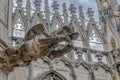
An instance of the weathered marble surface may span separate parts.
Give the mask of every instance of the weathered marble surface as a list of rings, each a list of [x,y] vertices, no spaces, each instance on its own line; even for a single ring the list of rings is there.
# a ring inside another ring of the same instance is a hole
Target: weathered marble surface
[[[57,58],[60,57],[69,52],[73,49],[73,45],[72,40],[74,40],[78,37],[78,33],[76,33],[68,26],[63,26],[61,29],[54,32],[49,35],[48,34],[44,32],[44,25],[42,24],[38,24],[36,25],[29,30],[25,36],[24,43],[18,46],[13,47],[9,47],[3,51],[3,54],[5,54],[0,57],[0,68],[1,68],[3,72],[8,73],[12,71],[16,67],[24,66],[28,66],[32,60],[35,60],[42,57],[46,56],[51,59]],[[45,34],[46,37],[41,39],[39,39],[39,42],[35,42],[33,39],[35,36],[40,35],[42,34]],[[58,49],[60,48],[58,47],[60,42],[65,42],[64,46],[62,49]]]

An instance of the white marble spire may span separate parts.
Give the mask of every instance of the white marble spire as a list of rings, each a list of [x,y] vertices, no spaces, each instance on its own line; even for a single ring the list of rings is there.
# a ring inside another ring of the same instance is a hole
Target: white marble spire
[[[64,22],[67,26],[68,22],[68,11],[67,13],[66,3],[63,3],[62,7],[63,5],[63,12]]]
[[[50,23],[50,12],[48,2],[48,0],[45,0],[45,16],[47,23]]]
[[[58,13],[59,7],[59,3],[58,5],[57,1],[54,1],[52,6],[54,11],[54,12],[55,15],[59,15],[59,11]]]
[[[92,8],[88,8],[88,9],[87,13],[89,18],[91,18],[89,19],[94,21],[93,15],[94,17],[94,10],[93,12]]]
[[[81,24],[85,29],[85,19],[84,14],[82,8],[82,6],[79,6],[79,16]]]
[[[31,19],[31,5],[30,0],[27,0],[26,7],[26,15],[29,22]]]
[[[20,7],[22,6],[22,0],[17,0],[17,4],[19,8]]]
[[[72,17],[72,18],[76,19],[76,6],[75,8],[74,4],[71,4],[69,9],[71,13]]]
[[[41,0],[35,0],[34,2],[36,10],[39,12],[40,12],[41,6]]]

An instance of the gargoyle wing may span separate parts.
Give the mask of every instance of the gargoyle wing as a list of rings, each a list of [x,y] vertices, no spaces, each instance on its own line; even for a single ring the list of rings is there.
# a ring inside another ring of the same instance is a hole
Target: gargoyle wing
[[[25,36],[25,41],[31,40],[33,38],[37,35],[39,35],[39,34],[44,32],[44,25],[40,23],[41,24],[38,24],[34,26],[30,29],[29,30]]]

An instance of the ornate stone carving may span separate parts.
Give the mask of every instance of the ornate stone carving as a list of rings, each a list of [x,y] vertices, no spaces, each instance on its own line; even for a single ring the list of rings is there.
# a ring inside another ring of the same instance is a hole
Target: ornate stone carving
[[[39,39],[39,42],[35,42],[34,40],[31,40],[37,35],[46,33],[44,31],[44,26],[43,24],[39,24],[37,25],[36,25],[30,29],[27,33],[25,37],[25,41],[21,46],[17,46],[17,48],[10,48],[12,47],[7,48],[4,52],[5,53],[4,57],[0,57],[0,67],[3,71],[8,73],[14,69],[16,67],[22,66],[26,66],[29,65],[32,60],[35,60],[42,57],[46,56],[50,58],[51,59],[57,58],[62,56],[67,53],[71,51],[73,48],[72,40],[76,39],[78,37],[78,33],[73,32],[73,31],[69,26],[65,26],[61,28],[61,30],[56,31],[52,33],[51,34],[46,36],[46,38]],[[61,49],[56,48],[57,45],[58,47],[60,42],[66,42],[65,47]]]
[[[53,70],[49,71],[48,71],[39,76],[34,79],[35,80],[68,80],[66,78],[59,73]]]

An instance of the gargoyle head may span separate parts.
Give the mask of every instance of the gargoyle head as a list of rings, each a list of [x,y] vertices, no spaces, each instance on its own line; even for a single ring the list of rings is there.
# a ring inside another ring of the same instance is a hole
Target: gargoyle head
[[[62,30],[67,33],[65,34],[69,34],[68,35],[72,41],[73,40],[74,40],[78,38],[79,34],[79,33],[74,31],[74,30],[69,27],[71,26],[66,25],[64,26],[63,26]]]

